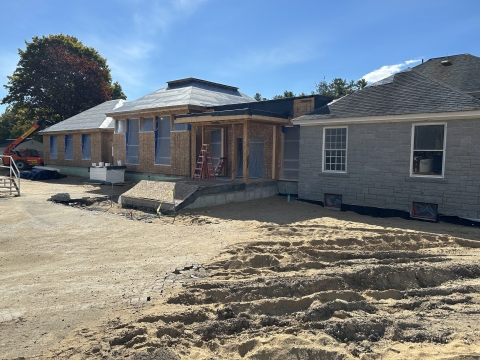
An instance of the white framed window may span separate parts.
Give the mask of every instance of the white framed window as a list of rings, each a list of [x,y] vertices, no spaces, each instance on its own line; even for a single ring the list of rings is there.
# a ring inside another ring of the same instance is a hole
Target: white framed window
[[[115,120],[115,134],[122,134],[126,132],[125,120]]]
[[[429,123],[425,124],[412,124],[411,157],[410,176],[444,177],[445,159],[446,133],[446,123]]]
[[[73,160],[73,152],[74,154],[73,145],[73,135],[65,135],[65,160]]]
[[[348,131],[347,127],[325,127],[323,130],[323,172],[340,172],[344,173],[347,172],[347,153]]]
[[[50,159],[58,159],[58,149],[57,136],[50,136]]]
[[[91,134],[82,134],[82,160],[91,160]]]

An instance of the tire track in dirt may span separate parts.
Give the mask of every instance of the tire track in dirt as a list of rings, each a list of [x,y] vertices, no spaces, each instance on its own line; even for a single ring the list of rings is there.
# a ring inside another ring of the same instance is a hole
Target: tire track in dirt
[[[207,277],[200,279],[187,271],[177,275],[186,280],[183,289],[168,298],[162,307],[127,323],[113,322],[104,328],[105,333],[95,346],[85,340],[91,331],[85,332],[81,346],[74,350],[59,349],[55,354],[82,357],[129,356],[153,359],[157,351],[169,351],[165,358],[234,358],[265,359],[273,358],[344,359],[369,355],[373,359],[396,354],[396,348],[408,345],[427,347],[442,346],[444,354],[475,354],[469,345],[480,340],[478,325],[480,317],[480,267],[476,242],[443,235],[413,232],[377,233],[369,228],[362,238],[356,232],[346,237],[330,237],[302,240],[299,233],[310,230],[308,226],[294,226],[273,230],[272,241],[258,241],[230,247],[215,261],[205,266]],[[285,232],[294,233],[291,237],[285,236]]]

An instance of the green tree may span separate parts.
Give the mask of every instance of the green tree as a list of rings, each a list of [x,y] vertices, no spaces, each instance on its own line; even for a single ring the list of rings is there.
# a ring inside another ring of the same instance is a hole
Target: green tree
[[[12,76],[8,77],[8,83],[4,86],[9,93],[2,99],[2,104],[8,104],[11,112],[25,114],[30,123],[46,118],[54,122],[58,122],[77,114],[112,98],[126,98],[118,82],[113,83],[106,60],[94,48],[85,46],[76,38],[72,36],[60,34],[33,38],[31,42],[25,41],[26,50],[19,50],[20,59]]]
[[[272,98],[273,100],[280,99],[295,97],[296,96],[292,91],[288,91],[286,89],[283,94],[277,95],[276,95]]]
[[[24,109],[17,109],[15,112],[10,109],[6,109],[6,110],[0,117],[0,140],[11,139],[16,139],[26,131],[33,123],[29,117]],[[31,138],[32,137],[41,142],[41,136],[37,134],[32,134]]]
[[[337,99],[346,95],[350,94],[367,86],[367,83],[365,79],[358,80],[356,82],[352,80],[348,83],[346,79],[338,78],[333,79],[330,83],[326,82],[325,78],[319,82],[315,84],[316,89],[316,93],[322,95],[331,97]]]

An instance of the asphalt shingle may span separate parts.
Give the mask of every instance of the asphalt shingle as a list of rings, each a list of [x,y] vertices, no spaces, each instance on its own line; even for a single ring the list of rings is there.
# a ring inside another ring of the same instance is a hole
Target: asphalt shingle
[[[459,55],[455,55],[430,59],[423,63],[414,67],[413,70],[425,76],[433,78],[446,84],[458,90],[472,94],[477,93],[480,95],[480,58],[469,54],[461,54]]]
[[[119,99],[115,100],[110,100],[78,114],[63,121],[53,125],[39,132],[57,132],[77,130],[81,130],[114,128],[113,118],[105,116],[105,114],[114,110],[122,106],[125,102],[124,100]]]
[[[303,121],[327,119],[350,118],[372,116],[405,115],[409,114],[436,113],[480,110],[480,100],[436,80],[422,75],[415,71],[408,70],[396,74],[388,81],[382,81],[339,99],[294,120],[294,121]]]
[[[125,103],[122,108],[112,111],[112,113],[130,111],[136,111],[166,107],[188,105],[194,105],[206,107],[229,104],[243,103],[253,101],[254,99],[238,91],[237,88],[193,78],[189,78],[168,82],[167,86],[133,101]]]

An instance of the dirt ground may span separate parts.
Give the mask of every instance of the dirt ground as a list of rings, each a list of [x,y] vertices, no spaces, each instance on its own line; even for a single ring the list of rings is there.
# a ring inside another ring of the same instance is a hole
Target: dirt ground
[[[175,217],[162,217],[132,209],[122,209],[104,198],[85,207],[72,201],[71,206],[46,201],[54,193],[69,192],[72,198],[110,196],[116,197],[129,186],[111,187],[87,184],[76,178],[69,178],[47,182],[22,181],[22,197],[0,197],[1,231],[0,236],[0,358],[61,358],[84,359],[98,358],[165,359],[402,359],[413,358],[458,359],[480,359],[480,229],[442,223],[432,223],[391,218],[382,219],[326,210],[320,206],[278,197],[182,212]]]

